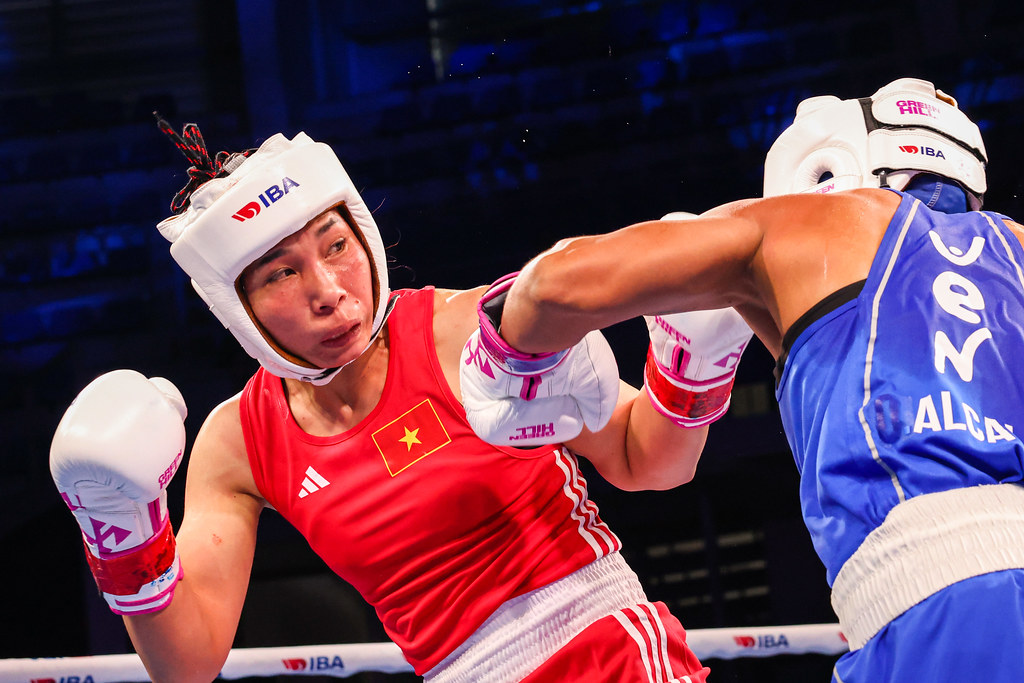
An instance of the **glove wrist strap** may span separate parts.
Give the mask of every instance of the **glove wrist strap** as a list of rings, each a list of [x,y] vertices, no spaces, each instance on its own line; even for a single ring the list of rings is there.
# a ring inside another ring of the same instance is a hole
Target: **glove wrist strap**
[[[537,354],[520,352],[508,344],[500,335],[499,330],[505,297],[514,282],[518,272],[505,276],[491,285],[478,302],[478,313],[481,333],[480,337],[481,345],[488,357],[504,369],[507,373],[520,376],[541,374],[555,368],[564,358],[569,350]]]
[[[144,545],[116,555],[101,557],[94,555],[86,541],[86,557],[98,588],[117,613],[150,611],[164,607],[174,586],[180,578],[179,566],[174,535],[169,518],[161,529]]]
[[[659,364],[653,353],[653,348],[649,347],[645,371],[645,385],[649,399],[656,410],[682,427],[693,428],[709,424],[720,418],[728,410],[735,374],[731,372],[719,378],[705,381],[693,381],[671,377],[666,369]]]

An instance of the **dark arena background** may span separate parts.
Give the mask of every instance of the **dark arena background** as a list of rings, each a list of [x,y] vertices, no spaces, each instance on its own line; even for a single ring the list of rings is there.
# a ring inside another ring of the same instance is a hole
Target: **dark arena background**
[[[61,414],[80,388],[103,371],[124,367],[174,380],[188,401],[190,443],[210,408],[239,390],[256,366],[193,293],[154,227],[185,180],[186,161],[154,125],[154,109],[175,124],[198,123],[211,150],[241,150],[279,132],[308,134],[333,146],[371,209],[390,248],[392,288],[434,285],[457,288],[489,283],[563,237],[611,230],[677,210],[700,212],[725,201],[760,196],[764,154],[803,98],[814,95],[865,96],[898,76],[924,77],[951,94],[982,129],[990,158],[986,208],[1023,217],[1024,4],[1018,0],[924,0],[819,4],[790,1],[596,0],[6,0],[0,3],[0,448],[1,658],[130,653],[126,630],[97,595],[84,560],[78,528],[57,494],[48,472],[49,443]],[[756,341],[744,356],[730,414],[714,426],[694,483],[664,493],[620,493],[589,472],[591,491],[653,599],[664,600],[688,629],[834,622],[824,575],[798,514],[797,474],[778,420],[770,356]],[[273,513],[264,513],[250,590],[235,643],[238,647],[381,641],[385,637],[371,610]],[[713,681],[828,681],[834,656],[784,655],[767,659],[710,660]],[[625,379],[639,384],[648,337],[641,320],[607,329]],[[173,522],[181,521],[184,474],[169,488]],[[366,673],[350,680],[407,681],[412,675]]]

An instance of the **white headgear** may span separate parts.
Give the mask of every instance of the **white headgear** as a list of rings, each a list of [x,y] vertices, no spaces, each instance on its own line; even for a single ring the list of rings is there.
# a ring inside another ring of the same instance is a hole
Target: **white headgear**
[[[985,172],[987,157],[979,128],[958,108],[955,99],[935,88],[931,82],[913,78],[902,78],[889,83],[869,98],[845,100],[829,95],[808,98],[798,105],[794,121],[773,144],[766,157],[764,179],[764,196],[810,192],[823,193],[855,188],[888,186],[902,191],[913,176],[920,172],[932,173],[955,181],[965,189],[972,209],[980,209],[987,186]]]
[[[283,239],[303,228],[310,220],[337,206],[350,221],[366,248],[374,276],[375,311],[371,339],[378,334],[386,317],[389,295],[385,250],[378,228],[338,158],[328,145],[312,141],[305,133],[299,133],[290,141],[282,133],[272,136],[227,175],[207,181],[192,194],[186,211],[158,223],[159,232],[172,243],[170,254],[190,277],[194,288],[228,330],[238,339],[244,349],[273,375],[324,384],[341,368],[315,368],[281,350],[262,333],[251,317],[236,284],[243,270]]]

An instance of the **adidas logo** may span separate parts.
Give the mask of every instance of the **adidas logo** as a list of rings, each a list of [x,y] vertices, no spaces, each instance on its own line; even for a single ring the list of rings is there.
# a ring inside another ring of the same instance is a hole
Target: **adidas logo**
[[[298,494],[298,498],[303,498],[310,494],[319,490],[327,486],[331,483],[321,475],[310,465],[305,472],[305,477],[302,483],[302,487]]]

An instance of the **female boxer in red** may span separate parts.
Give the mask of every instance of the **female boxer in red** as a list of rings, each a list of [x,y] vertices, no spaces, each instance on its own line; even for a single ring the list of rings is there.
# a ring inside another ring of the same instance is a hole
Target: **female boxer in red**
[[[567,421],[552,407],[542,425],[508,425],[512,435],[537,437],[492,447],[472,432],[461,403],[459,364],[468,363],[506,382],[524,382],[509,360],[466,343],[478,325],[479,290],[389,290],[384,251],[377,227],[332,149],[305,136],[274,136],[252,153],[210,159],[197,130],[187,128],[181,145],[194,161],[193,182],[176,201],[179,213],[159,224],[175,258],[213,311],[261,366],[242,391],[216,408],[204,422],[188,459],[184,518],[176,534],[168,522],[165,487],[182,458],[184,402],[171,383],[122,369],[102,376],[84,389],[59,425],[50,456],[55,482],[81,526],[98,585],[114,611],[123,615],[132,639],[154,681],[209,681],[217,675],[230,649],[246,593],[261,510],[272,507],[299,530],[330,567],[363,594],[417,673],[429,681],[704,681],[708,672],[686,646],[684,630],[661,603],[651,603],[619,553],[620,541],[601,520],[578,468],[577,453],[591,460],[601,474],[622,488],[664,488],[691,478],[707,427],[680,428],[619,379],[612,352],[597,332],[548,365],[524,398],[541,407],[582,395],[600,408]]]

